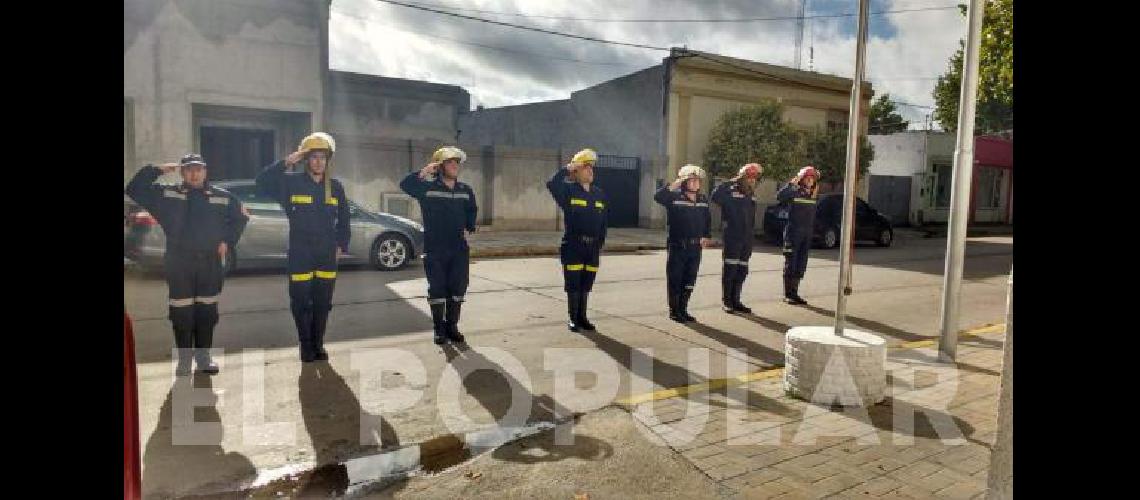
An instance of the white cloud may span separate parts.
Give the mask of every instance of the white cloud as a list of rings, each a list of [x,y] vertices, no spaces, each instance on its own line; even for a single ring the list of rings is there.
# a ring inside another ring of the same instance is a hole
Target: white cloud
[[[567,98],[571,92],[659,63],[665,52],[615,46],[524,31],[435,14],[369,0],[335,0],[330,21],[330,64],[334,69],[459,85],[469,90],[474,105],[498,106]],[[665,47],[686,45],[691,48],[742,58],[790,66],[794,57],[794,21],[777,21],[746,23],[602,23],[515,17],[465,11],[461,14],[587,36]],[[897,101],[932,106],[932,78],[943,72],[965,29],[964,17],[955,9],[871,16],[872,27],[888,21],[892,26],[890,39],[872,35],[868,43],[867,76],[874,83],[876,94],[889,93]],[[727,18],[795,15],[798,1],[781,0],[759,3],[737,0],[703,2],[676,0],[631,0],[619,3],[609,0],[548,1],[544,0],[423,0],[457,7],[532,15],[589,18]],[[809,41],[814,47],[814,70],[849,77],[854,70],[854,17],[808,20],[804,39],[803,68],[807,69]],[[955,2],[931,0],[891,0],[875,6],[889,10],[952,6]],[[900,106],[900,113],[915,122],[921,122],[928,110]],[[629,63],[624,66],[563,61],[555,58],[605,63]],[[856,2],[836,8],[854,12]],[[468,44],[482,44],[512,51],[496,50]]]

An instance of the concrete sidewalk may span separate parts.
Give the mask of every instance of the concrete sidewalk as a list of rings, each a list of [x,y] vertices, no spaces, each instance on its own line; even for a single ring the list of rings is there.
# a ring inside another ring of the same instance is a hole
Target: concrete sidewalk
[[[670,390],[642,395],[643,403],[618,405],[625,413],[610,406],[584,416],[576,426],[576,441],[570,445],[554,445],[552,430],[508,444],[437,474],[413,475],[367,497],[372,498],[571,498],[652,498],[663,493],[671,498],[793,499],[806,498],[984,498],[991,445],[995,431],[1004,325],[994,325],[962,336],[956,368],[937,364],[932,341],[911,342],[893,349],[887,362],[893,393],[886,401],[866,409],[826,407],[790,398],[783,393],[781,368],[720,380],[729,392],[710,392],[708,383],[673,390],[684,394],[668,397]],[[671,454],[691,466],[681,468]]]
[[[772,376],[753,375],[758,379],[744,386],[764,398],[745,407],[714,393],[707,405],[691,404],[686,415],[686,399],[670,398],[641,404],[632,413],[709,477],[727,489],[729,498],[984,498],[991,447],[995,435],[1004,324],[962,337],[956,367],[937,364],[936,345],[928,341],[897,347],[888,355],[888,376],[893,394],[884,402],[866,409],[838,409],[809,403],[784,395],[780,370],[772,370]],[[706,419],[710,423],[688,434],[684,428]],[[640,415],[653,415],[652,421]]]

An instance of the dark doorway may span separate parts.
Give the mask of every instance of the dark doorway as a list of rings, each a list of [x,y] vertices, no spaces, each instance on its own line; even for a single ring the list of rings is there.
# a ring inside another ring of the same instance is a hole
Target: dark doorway
[[[909,219],[912,177],[899,176],[871,175],[870,180],[868,198],[869,204],[891,220],[892,224],[898,226],[908,225]]]
[[[603,189],[609,201],[608,212],[608,227],[638,227],[639,213],[640,162],[638,157],[630,157],[599,155],[598,161],[595,167],[595,183]]]
[[[201,126],[200,131],[201,154],[208,165],[210,180],[252,179],[260,169],[274,161],[275,134],[273,130],[212,126]]]

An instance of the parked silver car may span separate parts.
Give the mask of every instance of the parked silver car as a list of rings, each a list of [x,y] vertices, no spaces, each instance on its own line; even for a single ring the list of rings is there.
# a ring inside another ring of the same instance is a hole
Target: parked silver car
[[[351,236],[349,254],[340,258],[339,263],[350,264],[368,263],[377,269],[385,271],[399,269],[421,256],[424,238],[423,226],[413,220],[391,214],[370,212],[350,201]],[[288,220],[282,207],[274,200],[258,193],[252,180],[218,181],[212,184],[229,191],[241,200],[250,213],[250,219],[238,244],[227,260],[228,271],[238,267],[285,267],[288,238]],[[136,206],[127,208],[124,235],[125,257],[147,268],[161,268],[165,247],[165,235],[155,219],[145,210]]]

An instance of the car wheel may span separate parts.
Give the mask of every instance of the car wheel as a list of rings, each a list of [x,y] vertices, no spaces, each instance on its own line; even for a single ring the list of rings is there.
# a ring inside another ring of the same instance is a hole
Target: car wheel
[[[408,263],[411,252],[411,247],[406,238],[397,234],[383,234],[374,241],[370,254],[370,262],[377,269],[383,271],[390,271],[402,268]]]
[[[839,232],[837,228],[833,227],[828,227],[823,234],[822,243],[825,249],[832,249],[837,247],[839,243]]]
[[[893,240],[893,231],[889,228],[885,227],[880,229],[876,244],[881,247],[889,247]]]

